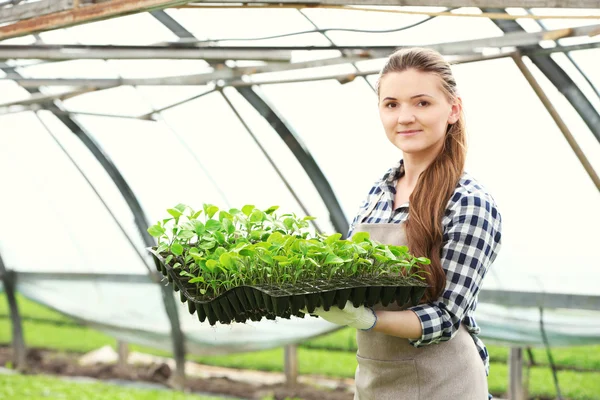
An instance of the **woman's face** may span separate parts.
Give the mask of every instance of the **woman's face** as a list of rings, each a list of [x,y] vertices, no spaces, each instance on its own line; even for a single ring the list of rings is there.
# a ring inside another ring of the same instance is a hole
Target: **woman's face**
[[[405,71],[388,73],[380,80],[379,97],[379,109],[380,117],[388,139],[404,153],[419,157],[426,157],[436,155],[441,151],[448,124],[453,124],[458,120],[461,109],[460,102],[450,103],[443,91],[440,78],[434,74],[410,69]]]

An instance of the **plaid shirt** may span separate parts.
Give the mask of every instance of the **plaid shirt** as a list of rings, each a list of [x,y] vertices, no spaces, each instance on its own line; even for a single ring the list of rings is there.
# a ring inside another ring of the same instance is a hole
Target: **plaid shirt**
[[[491,195],[469,175],[465,172],[461,178],[447,206],[443,222],[443,245],[441,251],[441,262],[446,275],[446,286],[441,296],[436,301],[409,308],[414,311],[421,321],[423,334],[421,338],[409,341],[415,348],[452,339],[462,322],[473,338],[486,369],[486,374],[489,374],[489,357],[486,347],[478,337],[480,330],[473,317],[482,280],[501,248],[501,216]],[[395,166],[388,170],[384,176],[376,182],[360,209],[350,227],[348,238],[358,222],[375,223],[401,223],[406,221],[409,216],[409,203],[400,204],[394,211],[393,204],[397,180],[405,173],[402,159]]]

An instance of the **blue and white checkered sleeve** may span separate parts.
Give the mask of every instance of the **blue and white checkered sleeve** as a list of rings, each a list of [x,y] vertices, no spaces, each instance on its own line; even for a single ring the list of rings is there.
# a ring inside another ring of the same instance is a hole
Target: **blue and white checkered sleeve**
[[[450,222],[446,225],[441,253],[441,262],[446,274],[446,286],[440,298],[433,302],[409,308],[416,313],[422,324],[422,338],[409,341],[415,348],[451,339],[457,331],[466,312],[476,300],[482,280],[501,247],[501,217],[493,201],[490,197],[473,194],[467,194],[455,202],[450,213]]]
[[[366,218],[365,212],[369,207],[373,201],[377,201],[372,196],[380,191],[378,191],[377,182],[370,190],[366,198],[362,202],[350,226],[346,237],[350,237],[352,234],[357,223],[362,222],[365,216]]]

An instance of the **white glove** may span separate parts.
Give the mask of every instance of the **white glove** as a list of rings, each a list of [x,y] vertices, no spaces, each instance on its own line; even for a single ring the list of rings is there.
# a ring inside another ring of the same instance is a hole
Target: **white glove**
[[[322,307],[317,307],[311,315],[316,315],[330,322],[340,325],[345,325],[365,331],[371,330],[375,325],[377,321],[377,317],[373,309],[362,306],[355,308],[351,302],[347,301],[346,305],[343,310],[340,309],[336,306],[332,306],[329,311],[325,311]],[[306,309],[302,311],[307,313]]]

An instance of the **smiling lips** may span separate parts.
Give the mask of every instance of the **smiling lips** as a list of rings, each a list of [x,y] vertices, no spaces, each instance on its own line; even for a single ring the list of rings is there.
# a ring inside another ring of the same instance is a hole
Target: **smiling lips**
[[[422,131],[420,130],[406,130],[404,131],[398,131],[397,133],[398,135],[406,137],[407,136],[413,136]]]

